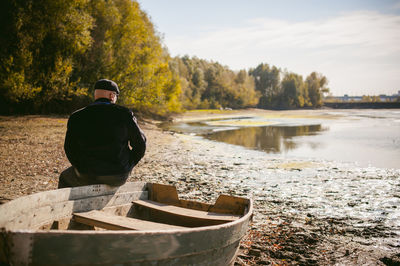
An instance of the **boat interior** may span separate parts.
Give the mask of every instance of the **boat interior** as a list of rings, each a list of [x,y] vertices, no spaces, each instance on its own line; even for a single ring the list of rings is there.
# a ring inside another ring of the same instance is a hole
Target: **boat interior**
[[[93,202],[93,208],[79,208],[65,217],[55,219],[41,225],[39,230],[124,230],[147,231],[174,230],[181,230],[189,228],[219,225],[237,220],[248,212],[249,200],[244,198],[236,197],[221,194],[213,205],[200,202],[179,199],[175,186],[151,183],[147,183],[143,194],[137,199],[125,202],[123,201],[116,204],[107,205],[100,208]],[[86,198],[86,205],[91,201],[97,201],[96,197]],[[114,194],[114,198],[119,196]]]

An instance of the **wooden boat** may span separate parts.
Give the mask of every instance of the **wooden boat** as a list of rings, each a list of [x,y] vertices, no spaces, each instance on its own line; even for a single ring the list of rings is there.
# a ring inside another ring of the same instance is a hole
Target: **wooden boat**
[[[180,199],[174,186],[140,182],[131,182],[119,187],[112,187],[105,185],[96,185],[47,191],[19,198],[0,206],[0,264],[11,265],[140,265],[226,265],[233,264],[240,240],[245,235],[252,212],[252,201],[248,199],[223,195],[218,198],[214,205]]]

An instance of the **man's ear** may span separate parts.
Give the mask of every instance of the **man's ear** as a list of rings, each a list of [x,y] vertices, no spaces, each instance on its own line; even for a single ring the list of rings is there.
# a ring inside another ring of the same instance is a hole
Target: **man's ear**
[[[114,104],[116,102],[116,98],[117,98],[116,94],[113,92],[112,91],[109,95],[110,102],[111,100]]]

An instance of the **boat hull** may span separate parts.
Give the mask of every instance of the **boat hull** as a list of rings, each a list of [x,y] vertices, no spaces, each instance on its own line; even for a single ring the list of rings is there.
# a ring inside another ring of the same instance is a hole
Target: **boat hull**
[[[147,184],[142,182],[132,182],[118,188],[114,188],[104,185],[99,185],[50,191],[40,193],[24,197],[0,206],[0,225],[2,229],[0,241],[0,257],[2,262],[14,265],[113,265],[117,264],[132,265],[228,265],[233,263],[241,239],[246,233],[251,216],[252,209],[251,200],[247,213],[238,220],[218,225],[169,230],[139,231],[126,230],[116,231],[102,230],[98,231],[88,230],[62,230],[40,229],[47,225],[55,226],[50,222],[57,220],[60,224],[63,219],[69,220],[73,212],[82,212],[95,209],[107,210],[114,213],[126,214],[132,201],[148,198]]]

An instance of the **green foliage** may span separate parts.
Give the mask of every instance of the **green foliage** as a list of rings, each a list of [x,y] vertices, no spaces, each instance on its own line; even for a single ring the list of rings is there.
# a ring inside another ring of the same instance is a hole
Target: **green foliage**
[[[173,71],[179,75],[181,82],[182,90],[181,101],[184,107],[188,109],[228,108],[242,108],[255,106],[258,101],[259,94],[255,91],[253,77],[252,79],[244,69],[236,73],[228,68],[217,63],[199,59],[195,57],[191,58],[185,56],[181,58],[177,57],[170,63]]]
[[[2,45],[0,55],[0,62],[2,67],[0,73],[0,87],[2,94],[1,100],[3,105],[1,111],[6,112],[7,107],[30,104],[33,112],[39,112],[44,105],[49,104],[56,99],[62,99],[67,96],[70,83],[69,79],[72,71],[74,55],[84,53],[91,43],[90,30],[92,23],[92,19],[85,11],[87,0],[53,0],[31,1],[3,0],[1,10],[1,17],[6,18],[1,20],[1,27]]]
[[[280,105],[280,101],[281,89],[280,84],[280,80],[281,70],[274,66],[271,67],[267,64],[260,64],[254,69],[250,69],[249,74],[254,77],[256,89],[258,91],[261,93],[261,97],[259,101],[259,107],[266,108],[274,108]]]
[[[188,109],[209,108],[242,108],[258,106],[264,108],[295,108],[311,106],[318,107],[322,104],[322,93],[329,91],[326,87],[327,79],[320,74],[313,72],[303,81],[302,77],[293,73],[283,73],[278,67],[261,64],[253,69],[235,72],[218,63],[187,56],[170,58],[166,48],[162,46],[160,38],[147,14],[141,10],[137,0],[2,0],[0,4],[0,39],[1,43],[0,56],[0,113],[26,112],[31,113],[56,112],[69,112],[92,101],[93,85],[98,79],[105,78],[114,80],[121,89],[120,102],[138,111],[163,115]]]
[[[328,82],[326,77],[321,74],[314,72],[312,72],[306,79],[306,85],[308,90],[308,94],[311,106],[317,107],[321,107],[322,105],[322,97],[323,93],[327,93],[330,91],[329,90],[326,86]]]
[[[307,89],[304,84],[302,76],[294,73],[285,73],[281,86],[282,86],[283,98],[283,102],[287,108],[299,108],[303,107],[307,102],[307,92],[306,94]]]
[[[79,58],[79,67],[73,76],[79,84],[91,84],[98,79],[106,77],[115,81],[121,89],[120,102],[139,111],[163,114],[170,112],[179,112],[181,108],[179,100],[180,84],[170,70],[168,65],[169,57],[167,52],[162,48],[160,40],[154,29],[153,25],[145,13],[141,11],[137,2],[128,0],[98,1],[92,0],[89,6],[89,11],[94,20],[94,28],[91,34],[94,43],[88,52]]]
[[[362,100],[360,101],[365,102],[374,103],[381,102],[381,100],[379,96],[374,96],[364,95],[363,97],[362,95]]]
[[[113,79],[121,88],[121,102],[143,112],[154,112],[160,114],[180,111],[181,107],[179,100],[180,88],[179,78],[173,75],[168,66],[169,54],[162,48],[160,39],[147,15],[142,11],[136,1],[126,0],[47,0],[33,1],[3,0],[1,4],[1,22],[0,81],[0,95],[1,112],[8,113],[22,108],[24,112],[28,109],[32,112],[48,111],[55,102],[68,104],[72,100],[84,103],[89,100],[95,81],[101,78]]]
[[[295,73],[283,72],[275,66],[270,67],[268,64],[260,64],[254,69],[250,69],[249,74],[255,78],[256,90],[262,93],[259,101],[258,106],[262,108],[291,108],[314,107],[320,107],[322,104],[322,94],[330,91],[326,86],[328,81],[323,75],[315,72],[311,73],[304,82],[303,77]],[[281,79],[281,75],[283,75],[282,81]]]

